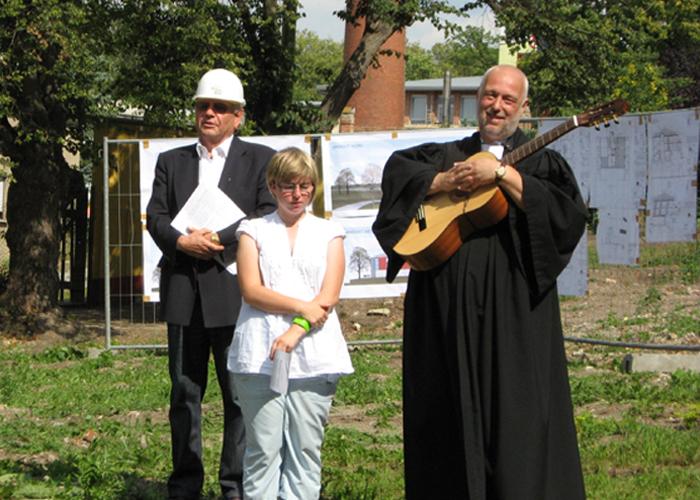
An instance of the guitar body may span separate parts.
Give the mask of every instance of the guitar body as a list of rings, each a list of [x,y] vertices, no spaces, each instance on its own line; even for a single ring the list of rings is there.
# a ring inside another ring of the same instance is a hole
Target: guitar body
[[[456,191],[448,193],[438,193],[425,199],[405,233],[393,248],[414,270],[423,271],[431,269],[444,262],[455,253],[467,238],[476,231],[494,225],[503,219],[508,213],[508,203],[500,189],[494,183],[480,188],[470,193]],[[575,116],[505,155],[501,161],[505,164],[514,166],[520,161],[572,130],[580,126],[595,126],[597,129],[602,122],[607,127],[609,118],[615,121],[617,117],[627,112],[628,104],[623,100],[618,99],[597,107]],[[469,158],[489,157],[496,159],[490,152],[479,152]]]
[[[508,203],[499,187],[492,183],[469,193],[457,191],[438,193],[429,197],[423,202],[420,217],[414,217],[405,233],[393,249],[406,260],[413,269],[420,271],[429,270],[444,262],[455,253],[466,239],[476,231],[496,224],[506,216],[508,211]],[[490,152],[480,152],[471,157],[487,156],[495,158]]]

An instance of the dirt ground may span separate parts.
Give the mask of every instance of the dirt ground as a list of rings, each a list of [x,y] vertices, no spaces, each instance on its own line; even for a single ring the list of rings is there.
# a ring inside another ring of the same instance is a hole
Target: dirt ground
[[[682,285],[676,271],[664,268],[652,269],[620,266],[589,270],[587,295],[580,297],[567,297],[561,299],[562,319],[565,338],[603,338],[614,341],[666,344],[679,344],[700,345],[700,331],[678,333],[668,326],[673,316],[691,316],[697,321],[700,308],[700,283]],[[349,342],[379,339],[402,339],[403,302],[402,298],[342,300],[337,308],[346,338]],[[0,345],[8,346],[20,343],[29,350],[37,353],[58,344],[88,342],[99,348],[105,345],[104,316],[102,310],[66,308],[67,316],[79,320],[83,327],[79,334],[69,337],[53,332],[47,332],[32,339],[19,341],[2,337],[0,331]],[[622,361],[626,352],[640,352],[566,341],[567,358],[576,364],[578,373],[598,373],[610,370]],[[164,323],[154,323],[151,315],[150,321],[132,323],[113,317],[111,345],[162,345],[166,343]],[[350,428],[369,433],[381,433],[383,428],[367,407],[349,405],[332,408],[330,420],[333,425]],[[580,408],[615,419],[624,412],[625,407],[606,405],[600,408]],[[400,370],[401,354],[398,349],[390,358],[390,363]],[[395,429],[401,429],[401,414],[391,417],[390,425]],[[665,425],[672,425],[672,421],[660,415],[658,421]],[[668,374],[659,374],[657,383],[664,384]],[[353,345],[354,349],[367,348]],[[165,412],[160,417],[166,419]]]
[[[589,270],[587,295],[580,297],[565,297],[561,302],[564,335],[571,338],[600,337],[602,331],[604,337],[613,340],[636,341],[672,344],[700,344],[700,332],[687,333],[681,338],[674,332],[665,327],[670,314],[697,315],[700,304],[700,283],[683,285],[671,269],[612,266]],[[380,339],[400,339],[402,334],[403,298],[380,298],[376,299],[350,299],[341,301],[338,310],[344,332],[348,341]],[[32,351],[40,351],[58,343],[91,341],[103,346],[105,341],[104,311],[84,308],[69,308],[65,310],[67,317],[79,320],[83,327],[81,332],[70,337],[52,331],[21,342]],[[153,321],[153,315],[145,322],[130,322],[118,319],[113,313],[111,344],[161,345],[165,343],[165,325]],[[584,344],[567,342],[567,353],[574,357],[585,357],[594,362],[589,353],[600,350]],[[644,317],[640,325],[619,327],[621,320]],[[20,341],[3,338],[2,342],[6,345]],[[644,331],[643,336],[637,338],[636,332]]]

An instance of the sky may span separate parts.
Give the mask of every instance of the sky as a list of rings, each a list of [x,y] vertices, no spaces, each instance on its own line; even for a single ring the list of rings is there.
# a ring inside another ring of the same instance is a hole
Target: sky
[[[346,0],[301,0],[302,10],[306,15],[298,20],[297,29],[305,29],[313,32],[323,39],[329,38],[338,41],[342,41],[344,34],[344,24],[333,12],[344,8]],[[414,24],[407,29],[407,43],[418,43],[425,48],[429,49],[436,43],[444,41],[444,37],[428,22]],[[494,22],[494,17],[491,11],[486,9],[480,9],[473,12],[471,16],[463,21],[468,24],[482,27],[491,31],[495,31]],[[463,4],[463,0],[451,0],[450,3],[457,5]]]

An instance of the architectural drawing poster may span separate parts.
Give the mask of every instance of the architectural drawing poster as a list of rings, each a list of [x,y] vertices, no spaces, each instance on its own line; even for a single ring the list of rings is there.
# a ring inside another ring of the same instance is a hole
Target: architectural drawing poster
[[[346,261],[345,284],[341,293],[342,298],[397,296],[404,292],[409,269],[407,265],[401,270],[393,284],[385,282],[387,258],[370,229],[376,217],[381,195],[381,181],[384,165],[393,152],[427,142],[446,142],[474,134],[475,129],[437,129],[422,131],[342,134],[324,137],[321,144],[325,192],[324,203],[327,211],[332,210],[332,218],[342,224],[346,231],[345,245]]]
[[[648,242],[690,241],[696,237],[697,188],[697,171],[700,140],[700,118],[695,109],[651,114],[647,124],[649,144],[649,160],[646,229],[645,235]]]
[[[632,264],[637,262],[639,255],[639,230],[631,230],[631,224],[636,223],[637,212],[643,208],[646,191],[646,177],[647,153],[644,120],[642,116],[623,116],[618,119],[618,123],[610,122],[609,126],[577,128],[550,145],[551,148],[561,153],[573,169],[578,181],[584,199],[590,207],[598,209],[599,223],[596,241],[600,262],[614,264]],[[564,121],[558,119],[540,121],[539,133],[543,133]],[[601,238],[601,228],[605,232]]]

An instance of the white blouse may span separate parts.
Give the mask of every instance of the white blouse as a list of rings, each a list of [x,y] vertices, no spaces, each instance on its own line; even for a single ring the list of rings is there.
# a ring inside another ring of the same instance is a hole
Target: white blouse
[[[312,300],[320,291],[326,269],[328,245],[333,238],[346,236],[343,227],[336,222],[322,219],[308,213],[300,220],[294,248],[290,248],[286,227],[276,212],[263,217],[244,221],[238,226],[237,235],[245,233],[255,240],[259,253],[259,264],[264,286],[283,294],[303,300]],[[293,315],[267,313],[248,304],[243,300],[228,358],[228,369],[235,373],[271,374],[272,362],[269,355],[273,341],[290,327]],[[302,378],[330,375],[348,374],[354,372],[336,311],[332,310],[323,326],[312,330],[304,336],[292,353],[289,369],[289,378]]]

